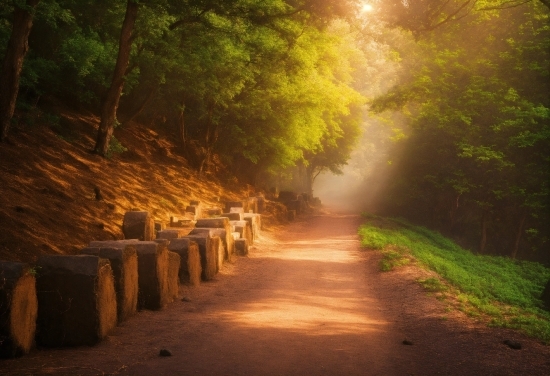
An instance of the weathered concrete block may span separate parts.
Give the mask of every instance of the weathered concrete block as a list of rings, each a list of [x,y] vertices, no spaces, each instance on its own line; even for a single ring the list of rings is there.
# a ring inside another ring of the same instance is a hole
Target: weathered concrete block
[[[236,254],[240,256],[244,256],[248,255],[249,251],[249,247],[247,239],[237,239],[235,245],[236,250]]]
[[[189,235],[186,238],[197,243],[199,250],[201,262],[201,266],[202,270],[201,275],[202,280],[207,281],[213,279],[216,274],[216,261],[218,250],[217,244],[212,243],[212,238],[208,233],[201,234]]]
[[[167,247],[170,243],[171,239],[155,239],[152,241],[162,246]]]
[[[211,237],[216,236],[215,233],[214,228],[193,228],[188,235],[207,235]]]
[[[125,239],[138,239],[144,241],[149,241],[155,238],[155,226],[154,221],[152,217],[149,212],[143,211],[131,211],[125,213],[122,228]]]
[[[281,202],[285,202],[290,201],[297,200],[298,196],[296,192],[290,191],[280,191],[278,196],[278,200]]]
[[[289,212],[290,210],[294,210],[297,216],[303,213],[305,208],[304,207],[305,202],[301,200],[291,200],[293,201],[289,201],[285,202],[285,206],[288,208]]]
[[[169,227],[172,228],[176,228],[181,227],[185,228],[190,227],[194,227],[195,223],[195,219],[193,214],[192,213],[188,213],[183,215],[177,216],[171,216],[170,218],[170,222]]]
[[[202,268],[198,244],[188,238],[183,238],[181,239],[172,239],[169,245],[168,249],[179,254],[181,258],[180,262],[179,275],[180,282],[184,283],[188,283],[192,285],[196,285],[200,284]]]
[[[206,234],[212,237],[216,236],[220,237],[224,251],[224,259],[229,259],[234,252],[234,240],[231,234],[228,237],[226,230],[221,228],[196,228],[191,231],[189,235]]]
[[[221,215],[222,217],[226,217],[231,221],[238,221],[243,220],[243,213],[241,212],[235,212],[231,213],[222,213]]]
[[[250,223],[253,236],[253,239],[256,240],[258,239],[261,232],[262,226],[261,216],[262,215],[258,214],[245,213],[243,216],[245,221],[246,221]],[[248,243],[251,245],[254,243]]]
[[[225,257],[225,249],[223,245],[223,243],[219,236],[215,236],[211,238],[212,240],[213,246],[216,250],[216,272],[219,272],[223,264]]]
[[[44,346],[67,346],[92,345],[98,342],[103,338],[117,325],[117,305],[113,274],[109,260],[91,255],[63,256],[56,255],[54,256],[41,256],[37,263],[39,270],[36,284],[37,288],[38,306],[37,329],[36,338],[38,343]]]
[[[140,240],[136,239],[125,239],[121,240],[117,240],[97,241],[91,241],[88,246],[88,247],[97,248],[97,247],[102,248],[106,248],[110,247],[120,249],[124,249],[126,246],[135,244],[141,242]]]
[[[248,209],[246,212],[250,213],[250,212],[254,213],[258,213],[258,201],[256,197],[249,197],[248,200]]]
[[[234,207],[239,207],[243,208],[244,212],[247,212],[248,210],[248,201],[246,200],[244,201],[230,201],[225,203],[225,211],[223,212],[231,212],[231,210],[230,209]]]
[[[206,212],[209,217],[216,216],[221,216],[222,212],[222,209],[218,208],[209,208],[211,209],[206,209]]]
[[[197,221],[196,226],[198,228],[221,228],[225,229],[229,224],[229,219],[225,217],[215,217],[217,218],[213,218],[201,219]]]
[[[242,213],[240,214],[244,213],[244,208],[240,207],[232,207],[229,212],[232,213]]]
[[[164,230],[166,227],[165,223],[161,222],[155,222],[154,227],[155,227],[155,231],[158,232]]]
[[[179,273],[181,262],[181,258],[179,254],[175,252],[168,251],[168,288],[170,296],[173,300],[177,299],[179,294]]]
[[[117,299],[117,312],[118,322],[124,321],[136,313],[137,309],[138,295],[138,267],[137,254],[135,248],[131,245],[127,245],[122,248],[118,247],[88,247],[83,249],[81,253],[96,256],[107,259],[110,261],[113,274]]]
[[[168,240],[174,239],[181,238],[188,235],[192,230],[192,228],[190,227],[181,227],[177,228],[170,228],[157,232],[157,239],[170,239]]]
[[[197,221],[196,226],[198,228],[213,228],[222,229],[226,231],[224,233],[218,232],[215,234],[221,237],[227,254],[228,259],[234,251],[234,243],[233,238],[231,234],[232,230],[230,222],[227,217],[219,217],[217,218],[201,219]]]
[[[138,309],[142,309],[159,310],[172,301],[168,287],[168,269],[169,263],[167,246],[170,240],[164,239],[158,239],[154,241],[138,241],[134,239],[132,240],[106,241],[91,241],[89,247],[104,247],[123,248],[127,245],[133,245],[136,250],[138,258]]]
[[[241,221],[231,221],[231,223],[234,227],[235,228],[235,232],[239,232],[241,238],[247,239],[249,245],[253,244],[253,235],[252,228],[250,222],[249,222],[245,220]]]
[[[34,274],[28,265],[22,263],[12,262],[0,262],[0,357],[5,358],[10,358],[19,356],[28,353],[31,349],[34,343],[36,329],[37,311],[38,304],[36,290],[36,283]]]
[[[138,257],[138,281],[139,285],[138,306],[141,309],[157,310],[161,309],[173,300],[169,287],[169,266],[168,251],[166,245],[155,243],[157,242],[139,242],[134,245],[136,249]]]
[[[202,218],[202,209],[200,204],[196,205],[191,205],[186,207],[185,212],[187,213],[191,213],[194,217],[195,220],[201,218]]]

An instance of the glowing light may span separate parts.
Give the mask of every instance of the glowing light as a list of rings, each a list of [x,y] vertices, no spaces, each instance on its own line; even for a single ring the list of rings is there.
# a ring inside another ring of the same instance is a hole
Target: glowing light
[[[373,6],[370,4],[364,4],[361,9],[361,12],[371,12],[373,10]]]

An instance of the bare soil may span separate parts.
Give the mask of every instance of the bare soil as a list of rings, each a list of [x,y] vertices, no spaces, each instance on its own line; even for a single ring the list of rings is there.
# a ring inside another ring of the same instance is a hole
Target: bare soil
[[[92,114],[62,109],[54,112],[61,115],[60,125],[53,128],[44,124],[22,125],[13,128],[8,143],[0,143],[0,260],[34,263],[41,254],[77,254],[93,240],[123,239],[121,226],[125,212],[136,209],[150,212],[156,221],[168,223],[171,215],[179,216],[192,200],[200,200],[205,208],[219,207],[223,201],[241,199],[248,196],[247,187],[222,174],[213,166],[210,174],[199,176],[189,165],[180,148],[174,146],[173,137],[168,129],[155,129],[135,122],[117,129],[114,134],[128,150],[123,153],[115,153],[109,158],[102,158],[91,153],[100,118]],[[96,201],[95,188],[99,188],[102,198]]]
[[[180,299],[161,312],[143,311],[120,326],[103,342],[96,346],[61,349],[39,349],[20,359],[0,361],[0,373],[7,375],[65,375],[284,375],[550,375],[550,348],[515,331],[489,328],[455,311],[446,312],[444,304],[426,292],[415,280],[424,272],[413,264],[388,273],[379,272],[380,255],[373,251],[361,250],[356,232],[361,218],[351,215],[324,213],[303,218],[296,222],[264,233],[247,258],[237,258],[224,266],[214,281],[195,287],[180,287]],[[523,348],[515,351],[502,343],[506,339],[519,341]],[[171,357],[159,357],[160,349],[169,349]],[[403,345],[405,338],[413,345]]]

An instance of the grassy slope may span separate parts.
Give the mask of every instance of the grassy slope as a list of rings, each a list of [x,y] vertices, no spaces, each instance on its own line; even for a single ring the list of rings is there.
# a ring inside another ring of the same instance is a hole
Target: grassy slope
[[[430,290],[439,291],[443,299],[452,298],[458,302],[457,307],[470,315],[486,319],[490,325],[518,328],[550,344],[550,313],[543,310],[539,299],[545,284],[550,277],[550,270],[539,263],[514,261],[506,258],[477,255],[461,248],[445,237],[421,227],[412,226],[404,221],[393,219],[384,219],[366,215],[367,221],[359,230],[364,247],[381,250],[384,255],[381,266],[382,270],[389,270],[414,260],[418,261],[421,265],[436,272],[444,282],[434,278],[418,281]]]
[[[90,241],[122,238],[121,226],[124,213],[134,208],[150,211],[157,220],[168,222],[170,215],[182,212],[192,199],[199,199],[208,207],[218,206],[220,201],[247,197],[247,189],[234,183],[230,186],[221,183],[213,177],[201,178],[188,168],[186,160],[177,154],[177,150],[160,130],[154,131],[138,124],[133,124],[115,131],[116,136],[129,151],[104,159],[88,152],[92,149],[99,119],[92,115],[61,110],[61,121],[53,126],[40,124],[17,127],[12,130],[9,143],[0,145],[0,260],[16,260],[32,262],[42,253],[75,254]],[[104,197],[104,201],[95,201],[94,186],[99,186]]]

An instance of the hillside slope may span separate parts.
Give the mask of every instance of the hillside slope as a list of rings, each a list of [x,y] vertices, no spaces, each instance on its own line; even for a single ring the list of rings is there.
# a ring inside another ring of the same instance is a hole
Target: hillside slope
[[[169,221],[170,214],[180,213],[189,204],[189,200],[200,200],[208,207],[215,207],[221,201],[246,197],[248,193],[247,188],[233,184],[229,187],[212,176],[200,177],[189,168],[185,159],[175,153],[176,149],[166,136],[142,125],[134,123],[115,131],[117,137],[128,150],[121,154],[115,154],[108,160],[91,153],[99,119],[93,115],[62,110],[60,121],[50,125],[42,124],[14,127],[9,142],[0,145],[0,260],[15,260],[31,262],[41,254],[74,254],[91,240],[122,239],[121,225],[124,213],[130,209],[149,210],[157,221]],[[96,200],[94,190],[97,185],[100,190],[104,200]]]

